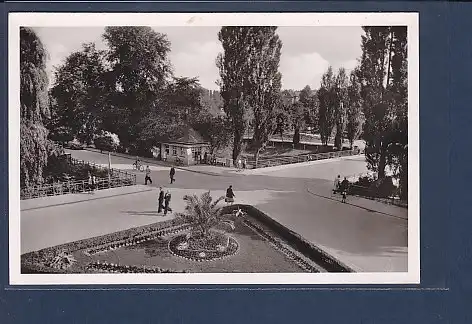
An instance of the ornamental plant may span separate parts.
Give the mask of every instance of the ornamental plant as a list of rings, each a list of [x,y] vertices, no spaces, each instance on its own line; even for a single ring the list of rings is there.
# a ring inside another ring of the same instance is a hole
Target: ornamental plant
[[[215,200],[211,196],[209,191],[204,193],[199,197],[196,195],[185,195],[183,199],[187,204],[184,213],[177,213],[177,216],[193,226],[193,234],[199,237],[208,237],[210,229],[212,228],[221,222],[222,208],[216,205],[225,198],[222,196]]]

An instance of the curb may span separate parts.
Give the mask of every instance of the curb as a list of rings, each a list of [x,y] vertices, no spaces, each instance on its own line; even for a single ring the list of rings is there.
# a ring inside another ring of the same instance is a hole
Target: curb
[[[286,240],[288,244],[320,266],[328,272],[355,272],[353,268],[350,267],[341,261],[302,237],[297,233],[289,229],[273,219],[268,215],[255,207],[250,205],[237,204],[226,208],[231,211],[235,209],[239,208],[249,214],[264,225],[268,226],[284,239]]]

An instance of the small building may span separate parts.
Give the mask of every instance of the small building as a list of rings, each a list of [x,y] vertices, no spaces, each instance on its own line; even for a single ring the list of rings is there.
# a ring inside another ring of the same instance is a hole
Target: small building
[[[196,131],[192,128],[188,127],[182,136],[176,139],[170,139],[162,143],[160,149],[162,160],[172,162],[176,162],[185,165],[190,165],[199,164],[204,159],[205,153],[210,154],[210,144]]]

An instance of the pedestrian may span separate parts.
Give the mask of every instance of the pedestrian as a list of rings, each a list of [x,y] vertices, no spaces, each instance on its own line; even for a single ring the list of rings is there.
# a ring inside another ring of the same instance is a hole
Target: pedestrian
[[[165,194],[163,188],[161,187],[160,186],[160,190],[158,198],[158,213],[162,213],[161,212],[164,207],[164,198]]]
[[[336,193],[339,189],[339,187],[341,183],[340,175],[339,175],[335,178],[334,182],[334,186],[333,193]]]
[[[149,184],[152,184],[152,180],[150,176],[151,175],[151,171],[149,165],[146,167],[145,183],[146,186],[148,181],[151,183]]]
[[[243,161],[243,169],[246,169],[247,167],[247,161],[246,157]]]
[[[92,176],[90,171],[88,171],[88,178],[87,187],[84,189],[90,193],[92,193]]]
[[[349,182],[345,176],[344,179],[341,183],[340,187],[341,187],[342,198],[342,202],[344,203],[346,202],[347,192],[347,191],[349,187]]]
[[[175,168],[173,167],[171,167],[170,172],[170,183],[173,184],[171,183],[175,182]]]
[[[207,164],[208,164],[208,154],[206,151],[204,154],[204,163]]]
[[[97,184],[96,183],[96,176],[94,175],[92,175],[92,192],[95,192]]]
[[[230,185],[227,190],[226,193],[225,201],[228,204],[232,205],[234,203],[234,199],[235,197],[234,193],[232,189],[232,185]]]
[[[164,198],[165,205],[164,206],[164,215],[166,215],[168,211],[172,212],[172,209],[170,207],[171,195],[169,191],[167,191]]]
[[[237,167],[239,172],[241,170],[242,162],[240,157],[237,162]]]

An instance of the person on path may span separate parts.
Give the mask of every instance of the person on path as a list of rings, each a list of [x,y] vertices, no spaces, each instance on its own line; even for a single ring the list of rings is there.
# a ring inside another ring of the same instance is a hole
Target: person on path
[[[232,189],[232,185],[230,185],[227,190],[226,193],[225,201],[229,204],[232,205],[234,203],[234,199],[235,197],[234,193]]]
[[[96,176],[94,175],[92,175],[92,193],[94,193],[96,189],[97,185],[96,180]]]
[[[160,214],[164,207],[164,198],[165,194],[163,188],[161,187],[160,186],[160,190],[158,198],[158,214],[159,212]]]
[[[335,194],[339,189],[341,182],[340,175],[339,175],[335,178],[334,182],[334,186],[333,191]]]
[[[146,171],[145,180],[145,185],[147,185],[148,180],[150,183],[151,184],[152,184],[152,180],[150,176],[151,175],[151,171],[149,165],[146,168],[145,173]]]
[[[89,170],[88,175],[88,179],[86,191],[89,191],[87,192],[92,193],[93,183],[92,176]]]
[[[164,208],[164,215],[166,215],[168,211],[172,212],[172,209],[170,207],[171,195],[169,191],[167,191],[164,198],[165,203]]]
[[[246,169],[247,165],[247,162],[246,157],[243,161],[243,169]]]
[[[241,159],[239,158],[237,162],[237,167],[238,171],[241,171],[242,163]]]
[[[347,191],[349,187],[349,182],[345,176],[344,179],[341,183],[340,188],[342,196],[342,202],[344,203],[346,202],[347,192]]]
[[[175,168],[173,167],[171,167],[170,172],[170,183],[173,184],[171,183],[175,182]]]

